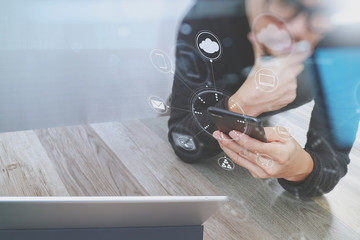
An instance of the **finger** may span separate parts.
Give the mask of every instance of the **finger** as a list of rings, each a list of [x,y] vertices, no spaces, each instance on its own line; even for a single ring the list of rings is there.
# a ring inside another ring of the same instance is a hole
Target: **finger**
[[[220,143],[229,141],[233,141],[234,140],[227,135],[222,132],[217,130],[217,132],[216,130],[213,134],[213,137]]]
[[[258,156],[257,154],[247,150],[247,149],[239,145],[236,141],[232,139],[234,141],[230,141],[222,142],[220,144],[221,147],[224,147],[231,150],[235,152],[241,156],[255,163]]]
[[[268,150],[266,144],[256,139],[249,137],[249,136],[238,131],[232,130],[229,134],[231,138],[235,140],[239,145],[250,151],[254,153],[264,153],[268,152]]]
[[[255,36],[253,32],[251,32],[247,35],[248,39],[252,45],[254,53],[254,58],[256,61],[261,59],[261,58],[264,54],[264,53],[260,47],[258,45],[256,41],[256,40]]]
[[[262,178],[266,178],[269,177],[267,173],[261,168],[254,163],[253,163],[230,149],[223,146],[222,149],[226,154],[228,156],[238,165],[245,168],[251,172],[254,177]]]

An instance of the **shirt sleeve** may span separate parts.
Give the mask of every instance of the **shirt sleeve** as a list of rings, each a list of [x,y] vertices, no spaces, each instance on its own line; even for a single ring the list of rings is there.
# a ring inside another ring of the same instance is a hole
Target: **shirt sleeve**
[[[331,191],[337,184],[340,180],[347,172],[347,166],[350,162],[349,155],[351,148],[345,149],[339,149],[333,144],[330,133],[330,126],[325,111],[325,105],[319,94],[315,94],[315,103],[310,122],[309,130],[307,136],[307,142],[305,148],[312,158],[314,163],[314,167],[312,172],[303,182],[291,182],[284,179],[278,179],[278,181],[283,188],[299,197],[310,197],[322,195]]]

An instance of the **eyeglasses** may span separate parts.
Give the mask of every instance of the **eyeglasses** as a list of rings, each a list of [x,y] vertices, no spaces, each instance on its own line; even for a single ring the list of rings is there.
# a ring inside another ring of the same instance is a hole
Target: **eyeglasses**
[[[300,0],[266,0],[265,9],[267,12],[272,13],[277,16],[286,22],[290,22],[296,18],[301,14],[306,14],[306,26],[309,31],[316,33],[324,33],[328,31],[331,26],[331,17],[335,12],[333,8],[325,6],[308,7],[302,4]]]

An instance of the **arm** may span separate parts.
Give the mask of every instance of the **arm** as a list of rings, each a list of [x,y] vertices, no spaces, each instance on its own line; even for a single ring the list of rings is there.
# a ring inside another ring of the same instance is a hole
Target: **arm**
[[[329,132],[329,125],[324,110],[324,104],[319,94],[316,94],[314,111],[313,109],[308,136],[308,141],[304,150],[289,134],[287,138],[281,138],[273,128],[265,128],[268,143],[263,143],[235,131],[230,132],[230,136],[222,135],[217,132],[214,133],[214,137],[218,139],[221,147],[227,155],[239,165],[247,169],[256,178],[277,178],[283,188],[299,197],[311,197],[321,195],[330,191],[334,188],[341,178],[346,174],[349,161],[349,153],[350,149],[338,149],[332,144]],[[283,133],[287,133],[284,128]],[[232,141],[228,141],[231,137]],[[260,158],[258,156],[266,156]]]
[[[321,195],[330,192],[347,172],[347,166],[350,162],[349,155],[350,149],[337,149],[331,141],[329,131],[330,127],[326,118],[324,103],[317,93],[315,100],[315,105],[313,110],[309,129],[307,137],[308,139],[305,149],[310,155],[314,164],[313,170],[304,181],[297,183],[288,181],[284,179],[280,179],[278,180],[284,189],[294,194],[305,197],[309,197]]]

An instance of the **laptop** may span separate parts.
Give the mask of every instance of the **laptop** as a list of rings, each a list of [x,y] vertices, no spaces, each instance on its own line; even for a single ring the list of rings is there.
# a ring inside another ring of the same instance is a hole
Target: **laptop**
[[[139,197],[0,197],[0,230],[19,229],[46,229],[91,228],[109,228],[132,227],[175,226],[200,226],[213,214],[214,214],[227,199],[226,196],[143,196]]]
[[[329,127],[332,141],[335,146],[340,149],[347,149],[351,148],[355,140],[360,118],[360,40],[359,23],[353,25],[343,26],[327,36],[319,45],[314,53],[317,84],[321,96],[324,101],[326,114],[329,121]]]

